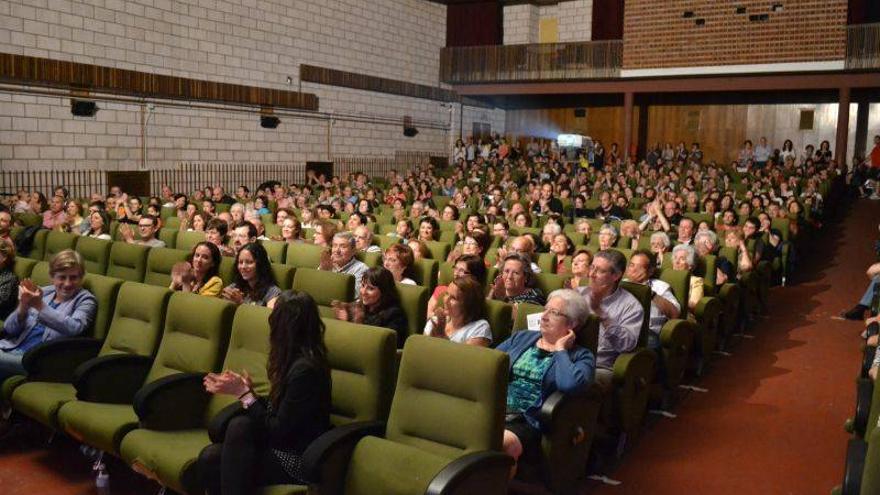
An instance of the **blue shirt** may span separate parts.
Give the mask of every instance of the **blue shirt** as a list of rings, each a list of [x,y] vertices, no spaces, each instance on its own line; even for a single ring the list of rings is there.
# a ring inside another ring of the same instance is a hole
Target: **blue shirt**
[[[42,343],[45,330],[45,326],[41,323],[37,323],[27,334],[24,340],[17,346],[16,350],[24,352],[41,343]],[[57,309],[60,304],[53,301],[48,304],[53,309]]]

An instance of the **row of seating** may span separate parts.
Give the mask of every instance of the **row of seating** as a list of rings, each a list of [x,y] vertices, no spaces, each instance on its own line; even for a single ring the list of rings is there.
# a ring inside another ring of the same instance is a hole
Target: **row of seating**
[[[181,493],[202,493],[195,464],[200,451],[211,442],[221,441],[226,422],[241,410],[238,402],[227,396],[206,394],[201,381],[205,373],[226,369],[247,370],[259,395],[268,395],[266,365],[269,349],[268,308],[233,305],[222,300],[172,292],[164,288],[88,274],[84,283],[98,298],[101,315],[89,336],[52,341],[29,352],[24,362],[28,375],[10,378],[3,383],[3,396],[17,411],[49,427],[125,461],[132,468]],[[506,394],[507,356],[496,351],[461,346],[420,336],[407,343],[398,375],[395,354],[396,336],[388,330],[324,318],[333,385],[331,422],[337,427],[308,449],[309,477],[325,493],[376,493],[376,487],[416,487],[421,494],[429,484],[444,493],[470,493],[471,482],[485,483],[489,493],[504,493],[510,460],[499,452]],[[263,491],[270,494],[306,493],[306,486],[276,486]],[[416,467],[400,471],[396,462],[379,469],[390,457]],[[355,431],[379,435],[355,443]]]

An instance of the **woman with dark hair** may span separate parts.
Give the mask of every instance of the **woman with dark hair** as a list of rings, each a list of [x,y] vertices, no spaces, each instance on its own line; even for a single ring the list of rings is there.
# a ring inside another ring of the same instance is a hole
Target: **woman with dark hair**
[[[284,219],[280,225],[281,234],[276,240],[279,240],[291,244],[304,242],[302,236],[302,229],[301,222],[296,218],[291,215]]]
[[[461,277],[468,276],[474,277],[482,286],[486,278],[487,268],[482,257],[471,255],[461,255],[453,265],[452,275],[453,280]],[[448,289],[448,285],[438,285],[434,290],[428,303],[427,312],[427,317],[431,318],[437,305],[442,299],[445,293]],[[483,293],[486,292],[484,287]]]
[[[98,210],[91,213],[89,217],[89,230],[84,234],[88,237],[109,241],[112,240],[110,233],[110,219],[106,212],[102,210]]]
[[[418,239],[424,242],[435,241],[439,238],[440,230],[438,222],[433,217],[423,217],[419,223]]]
[[[554,236],[550,246],[550,252],[556,255],[557,264],[556,271],[557,274],[566,274],[570,271],[569,266],[571,262],[568,257],[572,255],[575,247],[573,242],[566,234],[559,234]]]
[[[330,428],[331,392],[331,376],[324,339],[324,327],[315,302],[309,294],[295,291],[286,291],[281,294],[269,318],[270,333],[269,338],[270,350],[266,368],[270,392],[268,398],[258,396],[247,373],[240,374],[232,370],[205,375],[204,383],[207,393],[237,396],[245,412],[229,421],[222,443],[212,444],[202,450],[198,460],[198,472],[208,494],[251,494],[257,487],[278,484],[305,484],[302,474],[302,455],[309,444]]]
[[[485,309],[483,294],[483,287],[474,277],[466,275],[455,279],[448,287],[444,295],[443,305],[436,305],[433,314],[428,320],[423,334],[450,340],[457,343],[487,347],[492,343],[492,335],[490,326],[484,315]]]
[[[513,304],[526,302],[534,304],[543,305],[546,301],[544,296],[540,289],[536,287],[536,276],[528,259],[519,253],[506,255],[501,266],[501,273],[496,279],[492,287],[489,298]]]
[[[177,271],[177,264],[172,271],[172,281],[169,289],[196,293],[203,296],[214,297],[220,296],[223,285],[222,279],[218,276],[221,259],[221,254],[216,245],[206,241],[202,241],[195,245],[191,253],[188,257],[188,262],[183,263],[185,270]]]
[[[264,247],[257,243],[247,243],[239,252],[236,258],[235,271],[232,284],[223,289],[222,297],[236,304],[253,304],[272,308],[281,291],[274,281],[268,256]]]
[[[333,307],[336,318],[342,320],[362,324],[387,328],[395,331],[398,336],[398,348],[402,348],[405,340],[408,335],[408,326],[406,314],[401,307],[399,297],[392,273],[383,267],[374,267],[366,271],[362,276],[359,293],[360,298],[358,302],[352,303],[341,303],[334,301]]]

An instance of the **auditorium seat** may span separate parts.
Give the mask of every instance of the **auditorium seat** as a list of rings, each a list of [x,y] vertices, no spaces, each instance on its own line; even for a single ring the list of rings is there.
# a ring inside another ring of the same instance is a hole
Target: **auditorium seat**
[[[691,272],[686,270],[675,270],[668,268],[660,271],[659,279],[669,284],[679,305],[680,311],[678,318],[668,320],[663,326],[659,335],[658,378],[662,389],[658,387],[655,391],[655,398],[662,398],[663,388],[666,392],[675,393],[688,367],[694,340],[700,329],[694,322],[688,320],[688,304],[690,292],[690,280]]]
[[[166,248],[150,248],[148,255],[143,283],[163,287],[169,287],[171,283],[171,274],[173,267],[176,263],[187,261],[190,252],[181,250]]]
[[[513,305],[500,301],[487,299],[485,302],[485,313],[487,322],[489,323],[492,334],[492,347],[495,347],[509,337],[511,333],[513,324]]]
[[[157,238],[165,243],[165,248],[176,249],[176,241],[179,234],[179,229],[169,228],[161,228],[158,233]]]
[[[357,259],[365,264],[371,268],[382,266],[382,252],[370,252],[358,251],[355,255]]]
[[[41,287],[52,285],[52,279],[49,273],[50,270],[48,261],[38,261],[33,267],[30,274],[31,280],[37,285]]]
[[[310,268],[298,268],[294,275],[292,288],[312,295],[318,305],[322,316],[329,317],[334,316],[330,306],[333,300],[345,302],[354,301],[357,296],[355,292],[355,281],[353,275],[318,270]]]
[[[185,231],[183,232],[179,232],[176,241],[176,248],[182,250],[189,252],[200,242],[205,241],[205,233],[197,231]]]
[[[32,247],[30,253],[22,253],[35,260],[44,260],[45,251],[46,251],[47,238],[50,231],[44,229],[40,229],[34,234]]]
[[[433,291],[438,284],[438,274],[440,263],[436,260],[428,259],[424,259],[414,260],[412,268],[412,279],[420,286],[426,287]]]
[[[507,386],[508,356],[497,351],[473,346],[464,346],[439,339],[418,335],[410,338],[404,349],[398,380],[387,423],[368,423],[337,431],[340,447],[348,446],[349,462],[334,473],[323,473],[320,479],[309,479],[322,495],[370,495],[374,494],[395,495],[433,493],[498,495],[507,493],[507,482],[512,459],[499,451],[501,446]],[[306,456],[306,473],[312,472],[312,457]]]
[[[267,240],[258,241],[265,249],[271,263],[283,263],[284,261],[288,245],[287,242]]]
[[[452,245],[446,242],[432,241],[427,241],[426,244],[428,248],[430,254],[430,258],[439,262],[447,261],[446,260],[452,249]]]
[[[431,295],[431,291],[428,287],[398,283],[396,284],[401,306],[407,317],[409,331],[409,335],[420,334],[422,333],[426,324],[426,319],[428,301]]]
[[[106,274],[109,262],[110,253],[112,246],[111,241],[87,237],[80,237],[76,245],[76,251],[82,256],[86,272],[102,275]]]
[[[142,245],[132,244],[124,242],[114,242],[111,248],[110,257],[106,275],[128,281],[139,282],[143,281],[146,269],[146,264],[147,258],[150,248]]]
[[[536,264],[540,267],[542,273],[553,274],[557,273],[557,264],[556,255],[553,253],[538,253],[537,258]]]
[[[322,254],[326,248],[322,246],[304,243],[290,244],[287,249],[285,263],[300,268],[316,269],[320,265]]]
[[[202,378],[204,373],[218,370],[225,352],[235,306],[221,299],[204,297],[194,294],[177,292],[172,295],[168,303],[163,334],[157,354],[146,374],[143,367],[127,368],[128,374],[120,367],[111,367],[115,382],[110,386],[79,380],[76,384],[78,399],[62,406],[58,414],[59,426],[73,438],[108,453],[118,456],[118,449],[124,436],[138,426],[138,417],[132,405],[149,400],[166,398],[169,391],[174,391],[174,402],[180,416],[201,399],[196,391],[203,389]],[[105,371],[111,372],[109,365]]]
[[[67,249],[74,249],[78,238],[74,234],[56,231],[49,231],[45,239],[45,246],[42,259],[49,262],[56,254]]]
[[[132,376],[127,374],[120,375],[106,372],[107,366],[129,364],[147,369],[149,359],[158,344],[170,291],[137,283],[119,281],[98,275],[88,275],[86,287],[96,295],[100,312],[90,335],[73,338],[58,339],[42,345],[28,353],[27,381],[16,388],[12,395],[12,403],[15,410],[53,429],[57,428],[57,413],[61,406],[77,398],[77,386],[81,389],[80,397],[86,397],[92,389],[100,388],[112,394],[122,379]]]
[[[555,290],[557,290],[565,287],[567,279],[571,278],[567,275],[558,275],[554,273],[549,273],[541,272],[535,276],[536,278],[536,286],[541,290],[545,297]]]
[[[292,287],[293,279],[296,270],[293,266],[277,263],[271,263],[271,269],[275,283],[282,290],[287,290]]]
[[[15,258],[13,269],[13,271],[18,279],[22,280],[26,278],[30,278],[32,270],[37,263],[37,260],[20,256]]]
[[[233,396],[208,394],[200,379],[180,381],[178,386],[168,383],[147,392],[148,384],[134,399],[134,409],[138,416],[138,427],[123,437],[119,450],[122,459],[136,471],[158,481],[163,485],[182,493],[204,493],[199,483],[196,461],[201,450],[212,442],[208,433],[213,423],[240,409],[238,401]],[[246,371],[252,379],[257,395],[268,396],[269,388],[266,367],[269,351],[269,328],[268,319],[271,309],[243,304],[235,312],[229,344],[220,370]]]

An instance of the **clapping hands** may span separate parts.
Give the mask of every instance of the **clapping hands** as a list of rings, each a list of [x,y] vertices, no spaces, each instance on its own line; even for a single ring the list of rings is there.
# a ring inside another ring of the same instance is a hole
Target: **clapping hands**
[[[252,381],[245,369],[241,375],[231,370],[227,370],[222,373],[210,373],[206,375],[203,381],[206,391],[213,394],[220,394],[231,395],[240,397],[252,389]]]

